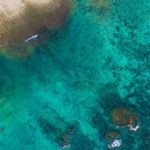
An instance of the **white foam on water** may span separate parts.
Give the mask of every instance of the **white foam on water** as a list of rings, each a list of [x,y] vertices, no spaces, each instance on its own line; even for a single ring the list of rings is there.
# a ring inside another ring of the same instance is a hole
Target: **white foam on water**
[[[129,127],[129,130],[132,131],[136,131],[140,128],[140,124],[137,124],[135,127],[132,125],[121,126],[121,127],[120,126],[116,126],[116,128],[123,128],[128,127]]]
[[[24,41],[27,42],[33,39],[36,39],[39,35],[40,34],[35,34],[37,35],[32,36],[29,38]]]
[[[130,131],[137,131],[140,127],[139,123],[138,126],[137,124],[134,128],[131,124],[129,127],[130,127]]]
[[[121,147],[119,146],[123,143],[122,142],[121,140],[114,139],[116,140],[112,140],[114,141],[110,144],[108,144],[108,148],[110,148]]]

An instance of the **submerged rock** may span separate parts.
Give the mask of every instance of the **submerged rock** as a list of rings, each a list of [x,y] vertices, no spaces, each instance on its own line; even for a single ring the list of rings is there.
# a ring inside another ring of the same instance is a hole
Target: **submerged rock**
[[[137,123],[139,119],[138,115],[135,113],[125,108],[116,108],[112,110],[112,120],[114,125],[120,127],[129,126],[131,131],[135,131],[139,128],[139,124],[138,126]]]
[[[115,138],[119,138],[120,136],[120,134],[116,131],[112,131],[112,132],[105,134],[105,138],[109,138],[107,139],[112,140]]]
[[[3,54],[5,50],[9,49],[10,46],[13,46],[28,39],[33,36],[40,33],[44,28],[48,27],[53,28],[57,27],[62,24],[63,21],[65,20],[69,13],[69,9],[70,3],[69,5],[69,0],[10,0],[12,1],[6,0],[0,0],[0,50],[1,48],[0,53],[2,50]],[[3,47],[8,46],[7,49]]]
[[[68,141],[68,137],[72,134],[74,128],[67,128],[64,133],[63,133],[61,137],[62,141],[61,148],[63,148],[63,149],[67,147],[71,147],[71,141]]]
[[[42,133],[49,139],[47,140],[51,140],[51,141],[56,143],[62,148],[71,147],[71,142],[70,137],[73,132],[74,128],[74,126],[69,125],[63,121],[58,117],[57,119],[52,117],[55,117],[55,114],[52,114],[50,118],[49,119],[48,121],[45,117],[44,115],[44,118],[39,118],[37,121],[38,124],[41,129]]]

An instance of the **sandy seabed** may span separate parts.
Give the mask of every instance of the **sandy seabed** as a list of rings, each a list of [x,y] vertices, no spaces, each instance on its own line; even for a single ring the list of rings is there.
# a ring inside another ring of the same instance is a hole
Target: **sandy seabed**
[[[69,0],[42,0],[44,1],[38,0],[9,0],[0,0],[0,45],[1,47],[7,45],[13,45],[23,41],[28,38],[38,33],[45,27],[53,27],[59,25],[67,16],[69,12]]]

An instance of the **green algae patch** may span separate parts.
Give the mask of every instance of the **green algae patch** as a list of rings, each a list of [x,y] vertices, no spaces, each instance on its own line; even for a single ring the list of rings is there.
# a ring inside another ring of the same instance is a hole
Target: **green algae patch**
[[[6,58],[13,59],[20,59],[27,58],[33,54],[34,50],[34,49],[33,45],[26,43],[25,44],[23,43],[24,44],[20,44],[13,46],[6,46],[5,48],[1,48],[0,53],[2,55],[6,57]]]

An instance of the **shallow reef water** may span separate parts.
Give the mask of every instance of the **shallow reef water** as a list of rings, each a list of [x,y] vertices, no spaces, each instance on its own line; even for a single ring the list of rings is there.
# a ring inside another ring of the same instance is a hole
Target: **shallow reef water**
[[[63,25],[57,30],[47,31],[42,35],[43,39],[37,44],[32,45],[32,42],[27,45],[21,43],[21,48],[32,46],[32,54],[21,58],[14,58],[10,57],[0,56],[0,150],[59,150],[64,149],[69,150],[106,150],[110,148],[116,140],[121,141],[121,145],[113,149],[118,150],[150,150],[150,0],[72,0],[71,5],[70,15]],[[130,129],[140,127],[135,131]]]

